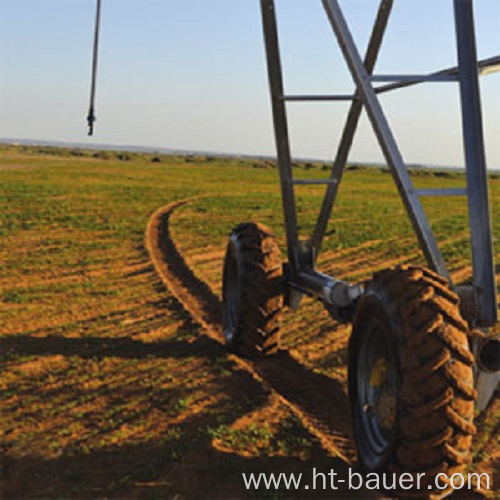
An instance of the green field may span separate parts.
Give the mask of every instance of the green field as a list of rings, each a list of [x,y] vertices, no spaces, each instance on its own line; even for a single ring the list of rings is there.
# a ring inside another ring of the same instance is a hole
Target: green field
[[[7,497],[102,497],[191,498],[231,496],[252,497],[242,486],[241,471],[301,471],[316,468],[347,467],[352,459],[350,451],[331,457],[312,430],[285,404],[289,393],[280,393],[246,373],[219,344],[205,335],[202,328],[157,277],[145,247],[144,238],[147,222],[156,209],[176,200],[189,200],[172,215],[171,232],[178,249],[195,274],[220,297],[222,262],[227,236],[235,224],[253,219],[271,226],[285,247],[277,169],[270,161],[192,156],[164,156],[27,147],[1,146],[0,151],[0,345],[3,372],[1,377],[2,479]],[[319,262],[320,271],[355,281],[368,278],[374,271],[402,263],[425,264],[389,172],[383,169],[359,167],[347,169]],[[292,356],[295,369],[307,371],[312,380],[331,383],[337,392],[339,409],[347,408],[345,363],[348,327],[336,324],[318,304],[306,299],[301,310],[286,313],[282,343]],[[452,274],[458,283],[471,278],[466,199],[426,199],[424,205]],[[474,470],[498,471],[498,407],[497,400],[483,418],[474,446]],[[302,234],[311,233],[324,188],[312,185],[296,191]],[[463,187],[465,178],[454,172],[415,171],[412,175],[416,187]],[[496,260],[500,262],[500,179],[492,177],[490,185]],[[326,176],[323,164],[296,164],[294,174],[303,178]],[[349,443],[348,415],[345,421],[333,422]]]

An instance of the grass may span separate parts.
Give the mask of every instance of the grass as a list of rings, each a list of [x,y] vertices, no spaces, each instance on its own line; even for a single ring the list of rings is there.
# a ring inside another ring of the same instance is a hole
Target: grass
[[[267,389],[237,368],[220,346],[203,335],[200,328],[158,280],[144,248],[144,233],[149,216],[159,207],[175,200],[197,197],[174,214],[172,231],[175,240],[192,269],[220,295],[221,265],[227,237],[234,224],[255,219],[274,228],[284,249],[284,236],[277,171],[273,162],[249,159],[159,155],[0,146],[0,325],[0,350],[3,363],[1,412],[2,442],[10,496],[73,497],[138,496],[163,497],[181,493],[189,497],[202,497],[210,483],[212,496],[242,494],[241,471],[283,471],[331,463],[331,458],[289,409],[270,395]],[[402,262],[424,263],[390,175],[382,169],[357,166],[347,170],[320,259],[320,270],[351,280],[367,278],[375,270]],[[300,310],[285,315],[283,341],[300,363],[337,381],[345,391],[347,328],[334,323],[320,305],[308,300]],[[425,207],[451,271],[467,280],[470,255],[465,199],[426,199]],[[297,198],[302,234],[310,233],[321,201],[322,187],[300,188]],[[416,170],[412,175],[417,187],[460,187],[466,182],[460,174]],[[491,179],[491,191],[495,253],[500,262],[500,179]],[[293,169],[298,178],[325,176],[324,164],[298,164]],[[482,434],[478,435],[475,449],[479,459],[489,459],[494,454]],[[495,435],[494,408],[484,419],[484,436]]]

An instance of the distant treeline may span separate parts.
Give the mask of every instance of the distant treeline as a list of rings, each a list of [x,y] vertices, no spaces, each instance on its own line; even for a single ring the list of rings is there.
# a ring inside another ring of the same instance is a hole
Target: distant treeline
[[[0,144],[0,153],[14,152],[19,154],[34,155],[46,155],[71,158],[85,158],[106,161],[138,161],[156,163],[169,163],[176,162],[193,163],[201,165],[217,162],[218,165],[235,165],[259,169],[277,169],[277,161],[270,159],[258,159],[249,157],[208,155],[204,154],[184,154],[147,153],[115,150],[102,150],[48,146]],[[409,172],[412,177],[425,177],[464,178],[465,173],[456,169],[452,169],[429,167],[422,165],[409,166]],[[331,169],[332,164],[318,161],[294,161],[291,167],[302,170],[318,170],[327,171]],[[385,173],[389,173],[388,166],[372,165],[361,163],[350,163],[347,167],[347,171],[365,171]],[[496,171],[489,173],[490,179],[500,179],[500,172]]]

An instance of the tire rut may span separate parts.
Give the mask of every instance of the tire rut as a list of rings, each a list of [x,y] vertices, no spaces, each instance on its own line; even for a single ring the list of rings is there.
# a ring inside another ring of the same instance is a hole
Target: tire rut
[[[271,357],[250,361],[228,353],[229,358],[240,368],[246,371],[269,390],[301,420],[305,428],[320,441],[321,445],[329,454],[340,458],[349,464],[353,462],[355,454],[351,431],[349,402],[340,383],[305,366],[287,351],[281,349]],[[196,276],[179,251],[170,233],[170,219],[176,210],[195,199],[191,198],[171,203],[157,210],[151,217],[148,223],[146,233],[146,246],[156,270],[163,283],[176,297],[196,322],[202,326],[206,335],[219,343],[224,344],[221,324],[222,310],[221,302],[208,285]]]

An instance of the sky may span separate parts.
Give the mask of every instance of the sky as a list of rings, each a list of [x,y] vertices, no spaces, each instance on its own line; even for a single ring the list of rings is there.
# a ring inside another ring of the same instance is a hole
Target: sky
[[[0,0],[0,138],[143,146],[254,155],[275,155],[275,148],[259,4],[259,0],[103,0],[95,133],[88,139],[85,119],[88,107],[95,8],[95,0]],[[463,165],[463,154],[458,84],[444,82],[427,84],[387,94],[381,100],[406,162],[436,165]],[[286,93],[353,93],[353,84],[319,0],[276,0]],[[396,0],[376,71],[382,73],[426,73],[456,64],[452,0]],[[349,104],[335,103],[288,103],[291,142],[294,158],[333,159]],[[500,72],[483,78],[481,85],[488,166],[500,169]],[[500,54],[500,0],[474,0],[479,58]],[[342,0],[342,6],[360,50],[364,51],[378,5],[378,0]],[[364,116],[350,157],[351,161],[380,162],[383,158],[368,121]]]

